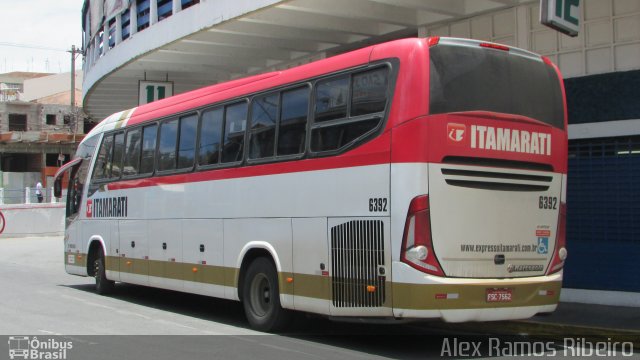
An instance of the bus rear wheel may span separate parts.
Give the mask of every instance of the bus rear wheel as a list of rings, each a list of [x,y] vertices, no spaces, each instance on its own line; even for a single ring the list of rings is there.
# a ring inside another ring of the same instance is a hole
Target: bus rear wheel
[[[96,292],[101,295],[105,295],[110,293],[114,290],[115,286],[115,282],[107,279],[106,275],[104,254],[101,251],[94,261],[94,275],[96,288]]]
[[[243,294],[243,305],[246,317],[252,328],[260,331],[271,332],[275,332],[284,329],[289,323],[291,316],[291,312],[282,308],[280,302],[277,273],[275,267],[268,259],[261,257],[252,262],[247,271],[244,279]]]

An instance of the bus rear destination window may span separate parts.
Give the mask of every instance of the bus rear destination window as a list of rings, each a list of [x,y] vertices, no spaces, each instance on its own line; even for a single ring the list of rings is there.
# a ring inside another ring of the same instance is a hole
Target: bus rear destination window
[[[470,111],[485,111],[526,116],[562,129],[564,125],[564,115],[562,94],[558,77],[554,69],[546,65],[543,61],[502,51],[466,46],[438,45],[430,48],[430,114],[437,114]]]

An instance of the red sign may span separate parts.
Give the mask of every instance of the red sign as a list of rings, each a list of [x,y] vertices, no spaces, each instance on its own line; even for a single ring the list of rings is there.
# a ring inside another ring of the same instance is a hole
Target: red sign
[[[447,126],[447,137],[450,142],[459,143],[463,141],[465,136],[466,129],[466,125],[454,123],[448,123]]]
[[[92,216],[92,199],[88,199],[87,201],[86,208],[86,216],[87,218],[91,218]]]
[[[550,230],[542,230],[538,229],[537,231],[536,229],[536,236],[539,237],[550,237],[551,233]]]

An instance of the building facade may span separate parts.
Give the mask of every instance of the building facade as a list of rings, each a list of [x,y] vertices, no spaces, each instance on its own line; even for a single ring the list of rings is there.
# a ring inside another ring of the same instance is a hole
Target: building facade
[[[80,108],[70,106],[69,90],[57,91],[64,87],[68,89],[69,75],[48,75],[24,79],[22,83],[14,82],[12,87],[20,90],[0,102],[0,173],[0,188],[4,189],[2,202],[7,203],[20,203],[25,201],[25,188],[34,187],[40,181],[45,188],[53,187],[53,176],[58,168],[71,157],[84,134],[84,114]],[[30,98],[30,92],[38,95]],[[5,74],[0,77],[11,78]]]

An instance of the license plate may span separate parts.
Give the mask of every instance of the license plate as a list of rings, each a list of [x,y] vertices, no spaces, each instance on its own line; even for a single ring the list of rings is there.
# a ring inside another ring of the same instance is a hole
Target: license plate
[[[512,289],[505,288],[501,289],[493,288],[491,289],[487,289],[486,294],[486,302],[512,302]]]

